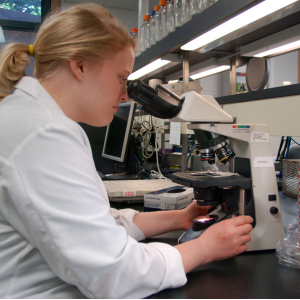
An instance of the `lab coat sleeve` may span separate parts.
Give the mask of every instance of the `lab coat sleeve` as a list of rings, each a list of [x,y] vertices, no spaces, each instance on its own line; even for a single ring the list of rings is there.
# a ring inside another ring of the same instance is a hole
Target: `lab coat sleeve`
[[[185,284],[186,278],[181,257],[179,253],[175,248],[168,245],[156,243],[143,244],[138,242],[127,234],[128,224],[131,218],[122,213],[120,217],[123,227],[117,224],[111,213],[104,186],[99,180],[94,167],[90,150],[84,142],[81,136],[66,126],[49,123],[35,131],[22,142],[4,166],[2,171],[6,179],[4,183],[17,210],[27,233],[26,237],[32,245],[38,249],[56,275],[69,284],[77,286],[84,295],[91,298],[142,298],[166,288],[177,287]],[[137,239],[142,237],[139,233],[131,233]]]
[[[112,215],[114,218],[117,224],[123,226],[126,230],[128,235],[135,239],[135,240],[140,241],[145,239],[145,237],[142,231],[133,223],[133,219],[135,215],[139,213],[139,212],[132,209],[125,209],[119,210],[112,208],[110,208]]]

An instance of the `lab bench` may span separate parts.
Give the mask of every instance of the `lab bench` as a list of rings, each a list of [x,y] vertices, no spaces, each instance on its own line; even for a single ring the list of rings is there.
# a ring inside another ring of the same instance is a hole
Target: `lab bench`
[[[166,289],[147,298],[152,299],[163,299],[167,298],[184,299],[202,298],[211,299],[216,299],[227,298],[225,299],[264,298],[280,299],[289,298],[300,298],[300,270],[295,268],[291,268],[278,263],[278,259],[274,250],[268,250],[266,251],[259,251],[247,252],[226,260],[213,262],[197,268],[187,274],[187,282],[183,287],[172,289]],[[162,235],[156,238],[148,239],[145,242],[161,242],[176,245],[181,232]],[[194,251],[200,251],[198,248]]]

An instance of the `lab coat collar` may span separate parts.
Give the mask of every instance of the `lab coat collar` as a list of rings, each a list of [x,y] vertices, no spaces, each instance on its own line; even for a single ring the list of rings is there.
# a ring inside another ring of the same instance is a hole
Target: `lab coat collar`
[[[20,90],[26,93],[35,98],[44,105],[50,109],[60,113],[65,114],[56,102],[45,89],[40,83],[37,79],[28,76],[24,76],[15,86],[15,90]]]

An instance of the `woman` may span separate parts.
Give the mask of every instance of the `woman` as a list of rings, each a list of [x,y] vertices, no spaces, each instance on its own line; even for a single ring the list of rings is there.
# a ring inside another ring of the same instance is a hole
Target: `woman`
[[[76,122],[83,122],[95,126],[104,126],[110,123],[121,101],[127,101],[126,81],[133,68],[135,42],[118,22],[108,11],[96,4],[81,4],[46,19],[40,28],[34,45],[10,44],[0,52],[0,83],[3,99],[0,104],[0,270],[0,298],[24,298],[28,297],[49,298],[136,298],[145,297],[162,289],[181,286],[186,282],[185,273],[200,265],[215,260],[224,259],[245,251],[250,238],[252,217],[237,217],[212,226],[198,239],[173,247],[159,243],[142,244],[137,241],[169,231],[188,228],[195,217],[201,212],[195,203],[180,211],[149,213],[139,213],[130,209],[117,211],[110,208],[105,189],[95,170],[88,138]],[[24,68],[29,63],[28,54],[35,59],[35,78],[24,77]]]

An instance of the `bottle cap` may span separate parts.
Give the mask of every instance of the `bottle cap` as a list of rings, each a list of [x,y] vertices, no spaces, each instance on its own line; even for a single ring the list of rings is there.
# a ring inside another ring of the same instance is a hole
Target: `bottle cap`
[[[148,15],[144,15],[143,20],[150,20],[150,16]]]
[[[152,9],[149,13],[150,17],[151,17],[155,15],[155,11],[153,10]]]
[[[161,8],[159,7],[161,6],[157,5],[155,7],[154,5],[154,10],[157,11]]]
[[[165,0],[160,0],[159,3],[159,5],[165,6],[167,3],[167,1]]]
[[[138,28],[132,28],[132,33],[137,33],[138,32]]]

